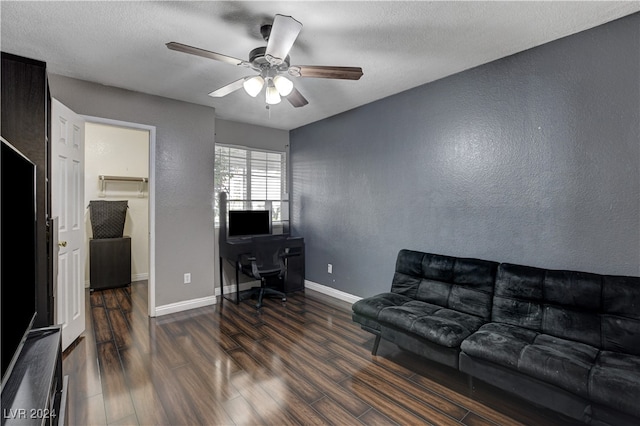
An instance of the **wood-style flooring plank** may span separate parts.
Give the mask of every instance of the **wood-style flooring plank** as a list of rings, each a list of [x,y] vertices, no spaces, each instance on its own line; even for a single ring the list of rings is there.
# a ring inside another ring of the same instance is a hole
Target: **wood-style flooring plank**
[[[218,304],[154,318],[148,318],[147,282],[137,282],[129,286],[86,293],[87,315],[85,333],[63,354],[63,371],[69,378],[69,424],[76,425],[255,425],[451,425],[484,426],[530,424],[565,426],[575,424],[557,414],[538,408],[478,381],[472,391],[462,373],[408,353],[388,342],[381,342],[377,357],[370,354],[374,337],[352,321],[350,305],[312,291],[291,293],[284,304],[279,299],[266,299],[261,309],[255,309],[255,300],[244,300],[239,305],[222,299]]]
[[[107,422],[111,423],[135,413],[130,394],[130,390],[127,384],[117,348],[113,342],[110,341],[98,344],[98,353],[100,365]]]
[[[120,290],[121,289],[114,289],[110,291],[103,291],[102,293],[104,301],[104,304],[107,309],[120,309],[120,305],[119,304],[117,295]]]
[[[243,397],[238,394],[238,396],[232,399],[223,402],[223,406],[230,417],[234,425],[246,425],[248,426],[261,424],[262,420],[251,404]]]
[[[102,394],[98,394],[90,397],[69,399],[69,404],[73,409],[67,411],[68,421],[68,425],[88,425],[97,426],[108,425],[106,415],[105,406],[105,402]],[[69,391],[73,391],[73,388],[69,382]]]
[[[150,374],[153,379],[153,384],[158,394],[159,398],[171,425],[196,425],[205,424],[196,411],[193,406],[193,398],[182,385],[182,380],[184,379],[183,370],[180,369],[170,370],[158,363],[153,362]],[[146,424],[146,419],[142,419],[140,424]],[[203,398],[205,395],[201,395],[196,398]],[[158,386],[159,382],[163,385]]]
[[[415,384],[409,383],[405,380],[380,367],[373,364],[367,365],[363,363],[359,363],[355,358],[347,359],[336,359],[331,361],[344,371],[349,377],[357,377],[374,388],[390,388],[388,393],[391,398],[405,394],[412,398],[409,402],[407,408],[424,417],[432,419],[438,416],[442,413],[453,419],[460,420],[468,413],[468,410],[458,405],[453,403],[447,399]],[[413,398],[417,401],[414,404]]]
[[[309,404],[325,396],[320,390],[307,380],[302,380],[300,376],[282,361],[280,357],[270,352],[263,347],[261,342],[254,341],[244,334],[240,334],[233,337],[241,347],[255,359],[268,369],[281,377],[286,383],[288,388],[294,392],[308,404]]]
[[[124,348],[130,345],[131,341],[131,333],[129,323],[125,317],[125,314],[119,309],[107,309],[107,314],[110,322],[112,335],[117,348]]]
[[[300,398],[296,393],[289,390],[287,382],[278,374],[266,368],[258,362],[246,352],[242,349],[235,349],[229,353],[249,376],[250,375],[254,384],[261,387],[264,392],[268,393],[278,406],[292,418],[293,418],[296,424],[314,424],[318,425],[327,424],[326,420]]]
[[[125,376],[128,384],[131,390],[131,397],[135,410],[137,416],[149,424],[158,425],[169,425],[171,424],[166,414],[161,400],[153,384],[153,379],[150,375],[149,363],[149,355],[141,352],[135,345],[120,349]]]
[[[349,378],[340,383],[346,392],[356,395],[372,407],[374,407],[383,413],[393,421],[403,425],[414,425],[431,424],[435,425],[436,423],[430,422],[397,404],[386,396],[385,387],[378,390],[371,387],[366,383],[356,378]]]
[[[327,419],[331,424],[348,426],[349,425],[362,425],[361,421],[350,413],[339,404],[329,397],[325,396],[312,404],[312,407]],[[386,418],[387,422],[390,420]]]
[[[112,340],[112,334],[110,326],[108,319],[108,314],[106,308],[103,306],[96,305],[91,307],[91,314],[93,318],[93,322],[95,325],[94,330],[94,334],[96,342],[99,343],[106,342]]]
[[[359,420],[365,425],[372,426],[400,426],[391,420],[386,416],[382,414],[376,409],[372,408],[361,416],[360,416]]]
[[[174,370],[174,376],[177,387],[185,393],[185,397],[191,402],[189,406],[197,417],[196,424],[205,425],[203,424],[224,425],[231,424],[232,421],[220,400],[215,398],[211,397],[214,393],[210,383],[203,379],[191,365],[185,365]]]
[[[333,395],[335,400],[339,403],[353,415],[357,417],[367,411],[370,407],[354,394],[347,392],[344,388],[337,386],[336,382],[332,380],[324,374],[324,363],[310,363],[302,362],[294,357],[287,358],[288,350],[272,340],[268,339],[262,342],[266,349],[280,356],[293,372],[294,371],[301,380],[305,380],[325,394]]]
[[[235,375],[232,379],[234,384],[244,399],[251,405],[262,420],[259,424],[274,425],[297,425],[296,421],[288,412],[281,410],[276,402],[267,391],[254,380],[250,374],[242,372]]]

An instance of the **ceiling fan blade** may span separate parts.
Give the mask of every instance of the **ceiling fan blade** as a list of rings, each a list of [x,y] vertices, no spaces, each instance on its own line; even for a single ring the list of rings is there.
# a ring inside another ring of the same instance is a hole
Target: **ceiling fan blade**
[[[216,60],[234,65],[240,65],[247,66],[250,64],[248,62],[232,57],[202,49],[187,45],[175,42],[166,43],[167,48],[177,51]]]
[[[240,79],[226,85],[208,94],[209,96],[214,97],[222,97],[227,95],[243,87],[243,84],[246,78],[244,77]]]
[[[292,92],[287,96],[287,100],[296,108],[304,106],[308,104],[309,103],[307,99],[295,88],[294,88]]]
[[[319,78],[337,79],[358,80],[362,77],[363,73],[362,68],[358,67],[321,66],[306,66],[291,66],[289,69],[289,74],[296,77]]]
[[[265,53],[265,57],[272,65],[280,65],[286,58],[302,28],[302,24],[290,16],[276,14],[271,29]]]

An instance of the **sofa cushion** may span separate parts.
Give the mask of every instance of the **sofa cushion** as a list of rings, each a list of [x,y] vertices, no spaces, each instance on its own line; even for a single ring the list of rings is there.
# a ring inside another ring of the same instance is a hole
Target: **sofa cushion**
[[[555,305],[544,305],[542,328],[543,333],[566,339],[572,340],[590,345],[599,348],[601,344],[601,318],[597,313],[581,311]]]
[[[402,331],[410,333],[427,340],[451,348],[457,348],[463,340],[480,327],[484,322],[481,318],[461,312],[452,310],[436,305],[420,301],[410,301],[401,306],[389,307],[381,310],[377,319],[382,323]]]
[[[454,258],[425,254],[422,264],[423,268],[422,274],[423,278],[418,287],[415,297],[418,300],[437,305],[489,320],[491,313],[491,304],[497,263],[478,259],[466,258]],[[447,272],[444,268],[451,268]]]
[[[601,310],[602,276],[589,273],[570,271],[547,270],[543,286],[544,306],[542,326],[543,333],[588,344],[600,348],[601,344],[601,320],[599,314]]]
[[[533,343],[528,345],[522,350],[518,364],[518,370],[530,376],[559,387],[583,397],[588,397],[588,387],[590,370],[594,363],[598,353],[598,349],[589,345],[544,334],[540,334],[535,339]]]
[[[608,351],[601,351],[595,364],[591,371],[589,389],[591,398],[594,402],[617,409],[626,413],[640,417],[640,356],[624,354]]]
[[[525,347],[533,342],[538,335],[538,333],[528,329],[508,324],[496,323],[490,323],[482,326],[474,333],[462,342],[461,346],[461,350],[472,357],[499,364],[516,370],[521,352]]]
[[[406,295],[414,299],[418,288],[423,278],[423,261],[425,257],[425,253],[404,249],[399,251],[396,262],[396,266],[391,288],[391,292]],[[446,272],[447,268],[445,264],[443,274],[446,276],[451,275]]]
[[[388,292],[389,293],[383,293],[367,298],[362,299],[356,302],[352,306],[352,310],[354,314],[354,319],[362,323],[363,321],[358,318],[358,316],[362,317],[366,325],[377,330],[379,329],[379,325],[377,321],[379,313],[383,308],[401,305],[412,300],[410,297],[400,294]],[[365,321],[369,319],[374,321]]]
[[[541,332],[543,312],[543,286],[545,274],[545,270],[537,268],[504,263],[499,266],[496,278],[494,293],[492,316],[492,322],[496,322],[518,326]]]
[[[606,350],[622,352],[636,355],[640,355],[640,277],[608,276],[604,276],[602,296],[603,300],[602,333],[602,348]]]
[[[508,324],[490,323],[484,325],[461,344],[461,350],[469,356],[501,365],[518,371],[545,382],[555,385],[584,397],[588,397],[588,378],[590,369],[593,364],[598,353],[598,349],[588,345],[543,334],[538,333],[529,329]]]
[[[524,327],[541,333],[572,340],[600,348],[602,343],[601,330],[601,311],[602,275],[572,271],[550,270],[506,263],[499,266],[497,274],[493,302],[492,321]]]

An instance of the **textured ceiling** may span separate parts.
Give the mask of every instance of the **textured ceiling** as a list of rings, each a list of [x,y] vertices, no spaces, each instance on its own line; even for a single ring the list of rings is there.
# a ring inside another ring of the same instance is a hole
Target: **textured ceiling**
[[[420,85],[607,22],[640,10],[639,1],[501,2],[492,1],[380,2],[347,1],[339,2],[221,2],[217,1],[143,2],[104,1],[96,2],[26,2],[1,1],[1,51],[45,61],[51,73],[214,107],[220,118],[282,129],[292,129]],[[294,80],[295,86],[311,103],[301,108],[293,108],[286,100],[266,111],[263,97],[251,98],[242,89],[216,100],[207,93],[253,72],[248,69],[167,49],[165,43],[173,41],[247,60],[249,51],[265,44],[259,32],[261,24],[270,22],[275,14],[290,15],[302,23],[303,28],[290,53],[292,65],[362,66],[365,75],[358,81],[299,78]]]

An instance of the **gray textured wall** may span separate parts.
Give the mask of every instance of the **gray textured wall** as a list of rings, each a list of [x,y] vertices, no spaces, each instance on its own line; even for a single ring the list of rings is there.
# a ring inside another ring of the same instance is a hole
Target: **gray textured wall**
[[[156,130],[155,180],[156,232],[155,246],[156,254],[156,307],[214,295],[214,271],[213,186],[215,111],[211,108],[92,83],[56,75],[50,75],[49,79],[52,95],[78,114],[155,126]],[[191,272],[191,284],[183,284],[184,272]]]
[[[262,149],[288,152],[289,144],[289,132],[285,130],[270,128],[216,118],[216,143],[245,146]]]
[[[640,13],[611,23],[508,57],[292,131],[291,142],[293,232],[305,237],[307,252],[306,279],[362,297],[389,289],[398,250],[404,248],[544,267],[630,275],[640,275]],[[327,274],[327,263],[333,263],[333,274]]]

